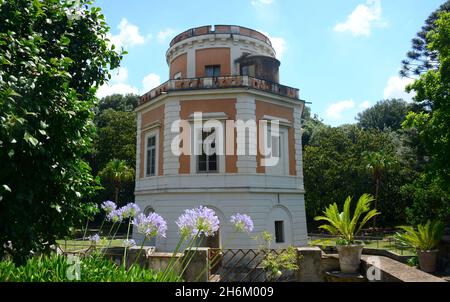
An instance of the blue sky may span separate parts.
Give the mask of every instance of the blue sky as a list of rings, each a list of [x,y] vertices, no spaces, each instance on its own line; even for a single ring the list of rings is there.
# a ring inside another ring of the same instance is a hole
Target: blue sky
[[[398,78],[399,64],[411,47],[410,41],[420,29],[427,17],[445,1],[441,0],[262,0],[230,0],[226,1],[184,0],[151,1],[147,0],[132,0],[125,2],[117,0],[100,0],[95,3],[101,7],[111,29],[111,39],[114,44],[124,47],[129,53],[124,59],[120,71],[116,71],[108,86],[101,87],[98,94],[102,96],[113,93],[142,93],[168,79],[168,67],[165,60],[165,53],[171,38],[184,30],[202,25],[225,24],[240,25],[262,31],[270,36],[281,60],[280,79],[282,84],[299,88],[302,98],[311,103],[312,112],[318,114],[327,124],[336,125],[355,122],[355,117],[358,112],[384,98],[397,97],[412,98],[403,91],[407,80]]]

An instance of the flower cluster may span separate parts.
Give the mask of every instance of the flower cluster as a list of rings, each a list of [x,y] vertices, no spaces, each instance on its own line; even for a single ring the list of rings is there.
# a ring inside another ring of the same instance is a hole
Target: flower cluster
[[[114,210],[107,214],[106,219],[111,222],[115,223],[122,222],[122,218],[121,209],[116,209],[118,210]]]
[[[244,231],[248,233],[252,232],[254,227],[251,217],[245,214],[235,213],[237,214],[232,215],[230,221],[235,226],[235,230],[238,232],[242,232]]]
[[[203,234],[207,237],[212,236],[218,231],[220,222],[218,218],[213,210],[206,207],[201,206],[198,208],[185,210],[184,214],[183,214],[177,219],[176,223],[182,236],[189,236],[194,237],[199,236]]]
[[[106,201],[101,204],[101,208],[105,211],[107,215],[111,213],[112,211],[116,210],[117,206],[114,202],[107,200],[109,201]]]
[[[144,234],[146,238],[159,237],[166,237],[167,228],[167,224],[165,220],[159,215],[155,213],[151,213],[147,216],[141,213],[133,219],[132,224],[136,226],[139,233]]]
[[[122,218],[122,219],[133,218],[141,211],[138,205],[134,203],[128,203],[127,205],[119,209],[120,214]]]
[[[92,235],[88,237],[89,240],[95,243],[98,243],[100,240],[100,236],[97,234],[93,235]]]

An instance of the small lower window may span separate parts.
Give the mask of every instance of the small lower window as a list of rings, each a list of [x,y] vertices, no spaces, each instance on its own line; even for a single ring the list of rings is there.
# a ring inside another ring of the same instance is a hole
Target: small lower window
[[[284,221],[275,221],[275,242],[278,243],[283,243],[285,242],[284,235]]]

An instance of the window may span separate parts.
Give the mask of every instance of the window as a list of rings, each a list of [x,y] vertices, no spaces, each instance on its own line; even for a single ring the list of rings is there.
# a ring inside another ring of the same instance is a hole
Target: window
[[[288,133],[288,128],[282,127],[279,128],[279,136],[272,136],[271,132],[271,128],[269,124],[268,128],[267,135],[268,144],[271,149],[272,157],[278,158],[277,164],[272,166],[266,166],[266,173],[273,175],[289,175],[289,156]]]
[[[179,72],[174,75],[174,79],[177,80],[181,79],[181,72]]]
[[[220,75],[220,65],[207,65],[209,66],[205,66],[205,77],[219,77]]]
[[[218,172],[218,158],[216,154],[217,153],[215,153],[211,155],[207,155],[207,153],[210,154],[210,152],[205,152],[204,146],[203,143],[209,136],[214,134],[215,129],[213,129],[209,131],[202,131],[202,154],[197,156],[197,172],[202,173],[213,173]],[[205,144],[209,146],[214,149],[215,147],[215,139],[214,137],[214,141],[210,143]]]
[[[284,221],[275,221],[275,242],[278,243],[283,243],[285,242],[284,237]]]
[[[154,133],[146,136],[146,159],[145,176],[147,177],[154,176],[156,175],[157,167],[157,142],[158,138],[156,133]]]

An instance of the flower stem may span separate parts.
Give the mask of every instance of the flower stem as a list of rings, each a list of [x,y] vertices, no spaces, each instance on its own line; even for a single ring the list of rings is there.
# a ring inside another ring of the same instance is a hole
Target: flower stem
[[[128,246],[125,246],[123,260],[123,265],[125,269],[126,267],[126,259]],[[126,243],[128,244],[129,235],[131,223],[131,219],[130,218],[128,225],[128,227],[126,239]]]
[[[133,263],[131,267],[130,265],[130,269],[136,264],[137,260],[140,256],[143,249],[144,244],[146,240],[146,237],[144,237],[144,238],[139,251],[138,254]]]
[[[89,221],[89,219],[87,219],[86,222],[86,224],[83,236],[83,242],[85,239],[88,227]]]

